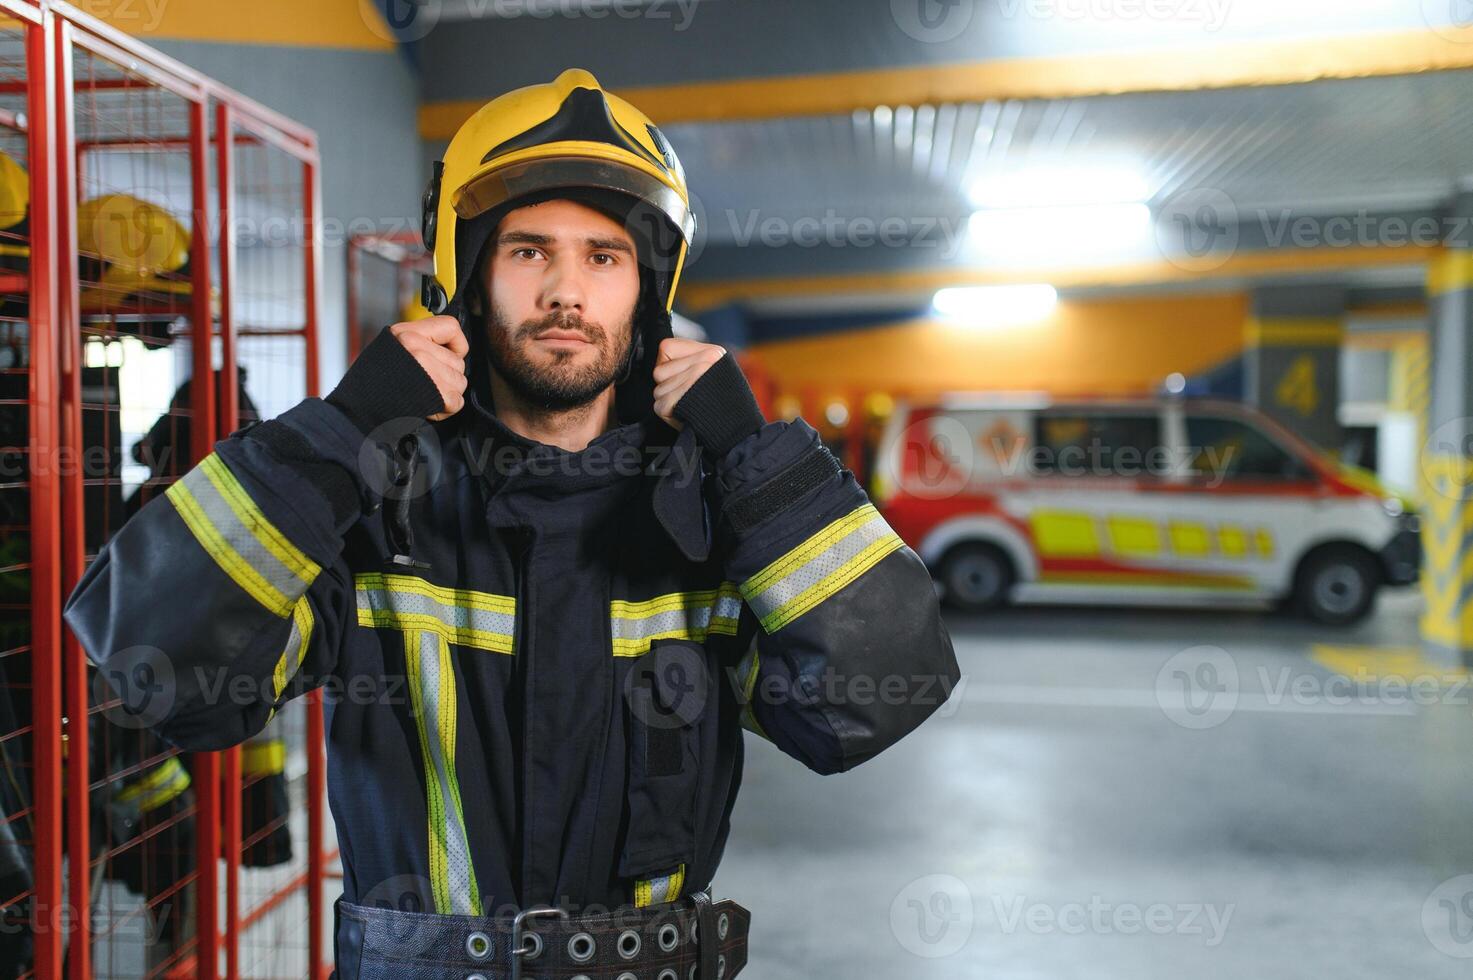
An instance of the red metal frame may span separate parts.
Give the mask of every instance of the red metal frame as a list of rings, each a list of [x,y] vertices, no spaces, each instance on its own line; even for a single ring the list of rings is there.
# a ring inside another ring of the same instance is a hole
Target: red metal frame
[[[25,31],[27,118],[23,126],[8,112],[0,124],[28,134],[31,187],[31,256],[28,282],[7,273],[6,283],[30,294],[29,448],[32,454],[31,497],[34,817],[37,828],[64,828],[70,860],[63,889],[64,835],[48,831],[35,835],[34,977],[60,977],[65,960],[71,978],[91,977],[89,818],[88,676],[85,654],[61,621],[61,603],[85,570],[83,472],[65,461],[78,459],[83,446],[81,371],[83,365],[75,204],[85,153],[97,148],[119,149],[119,142],[81,143],[76,139],[74,51],[85,51],[125,67],[134,77],[85,83],[100,88],[158,87],[188,102],[191,177],[193,376],[213,380],[213,322],[218,319],[224,378],[218,407],[213,382],[193,385],[191,457],[197,461],[237,427],[236,338],[254,331],[237,330],[232,304],[235,246],[232,221],[235,146],[265,143],[301,161],[306,225],[304,345],[307,394],[316,394],[319,382],[317,339],[320,313],[321,193],[318,145],[314,132],[59,0],[0,0],[0,11],[19,21]],[[309,954],[316,974],[328,970],[324,886],[331,854],[326,851],[324,729],[320,697],[308,698],[308,854],[306,870],[250,911],[242,910],[239,893],[241,848],[239,750],[199,755],[194,761],[198,895],[195,955],[184,958],[169,974],[216,977],[223,951],[227,977],[240,975],[239,933],[299,889],[306,889],[310,920]],[[209,238],[210,148],[214,142],[219,243]],[[212,245],[218,245],[219,318],[212,317],[210,279]],[[216,927],[220,881],[224,881],[227,924],[222,934]],[[154,150],[175,142],[163,138],[145,147]]]

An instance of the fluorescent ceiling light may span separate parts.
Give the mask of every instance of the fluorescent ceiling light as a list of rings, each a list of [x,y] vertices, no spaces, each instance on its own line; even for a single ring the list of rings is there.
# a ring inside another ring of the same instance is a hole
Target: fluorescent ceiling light
[[[937,315],[960,323],[981,326],[995,326],[1019,324],[1039,321],[1051,313],[1057,302],[1057,290],[1046,283],[992,286],[950,287],[938,290],[933,297],[931,306]]]
[[[1151,189],[1143,176],[1136,170],[1124,167],[1099,166],[1095,167],[1037,167],[981,178],[968,188],[968,197],[975,208],[1047,208],[1122,203],[1143,203],[1150,199]]]
[[[1151,212],[1143,202],[1081,206],[1032,208],[986,209],[973,212],[968,221],[968,237],[981,249],[1006,254],[1045,254],[1063,258],[1073,255],[1137,243],[1151,228]]]

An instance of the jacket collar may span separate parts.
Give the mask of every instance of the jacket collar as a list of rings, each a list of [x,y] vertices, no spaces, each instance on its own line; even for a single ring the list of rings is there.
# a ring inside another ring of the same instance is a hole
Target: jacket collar
[[[610,450],[630,443],[642,449],[643,477],[653,481],[651,496],[654,512],[665,532],[688,560],[701,563],[709,558],[713,540],[701,453],[692,428],[688,425],[677,432],[651,412],[640,420],[607,431],[589,445],[608,441]],[[461,426],[460,436],[468,459],[485,462],[482,474],[488,484],[488,496],[493,496],[503,488],[516,464],[504,466],[507,456],[516,461],[550,450],[546,445],[511,430],[482,400],[478,391],[467,390],[468,424]]]

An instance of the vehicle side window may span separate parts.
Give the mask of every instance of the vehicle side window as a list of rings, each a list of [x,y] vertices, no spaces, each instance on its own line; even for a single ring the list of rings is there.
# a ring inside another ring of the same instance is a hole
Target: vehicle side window
[[[1159,417],[1153,414],[1074,412],[1043,412],[1036,416],[1033,459],[1035,472],[1046,475],[1139,477],[1145,475],[1159,475],[1164,455]]]
[[[1208,416],[1188,416],[1186,423],[1187,442],[1191,456],[1191,469],[1195,475],[1216,479],[1253,478],[1284,479],[1304,479],[1310,474],[1304,464],[1253,426],[1238,420]]]

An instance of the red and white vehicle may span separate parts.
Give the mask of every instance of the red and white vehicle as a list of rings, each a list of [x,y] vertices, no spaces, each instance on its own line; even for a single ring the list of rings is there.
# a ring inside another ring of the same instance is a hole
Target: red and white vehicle
[[[1357,621],[1371,609],[1379,587],[1416,582],[1420,567],[1419,521],[1409,501],[1386,489],[1369,472],[1344,465],[1251,408],[1235,403],[1175,399],[1061,402],[1028,396],[968,397],[921,405],[898,404],[882,440],[873,492],[891,526],[927,562],[950,604],[974,611],[1010,601],[1203,604],[1291,604],[1317,621],[1339,624]]]

